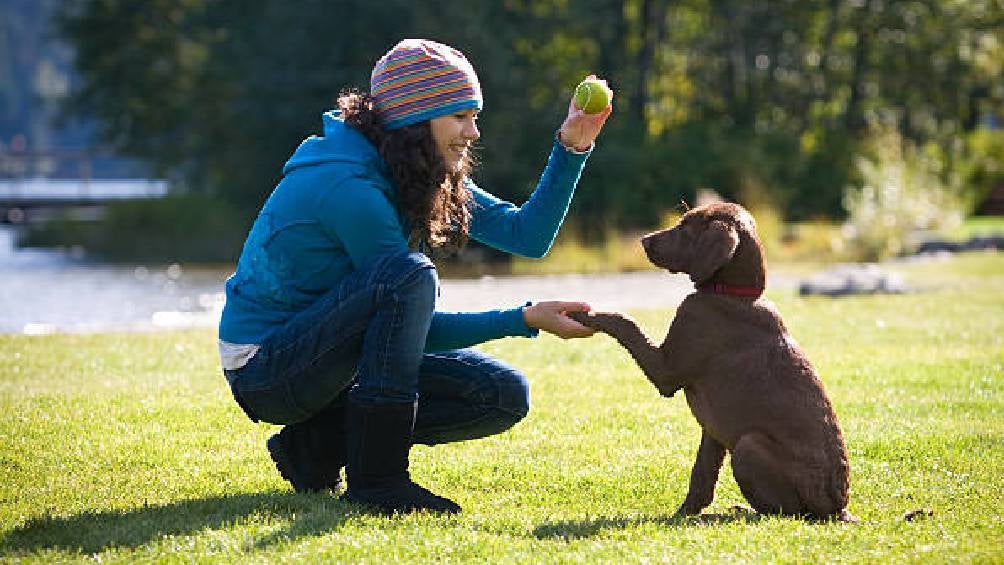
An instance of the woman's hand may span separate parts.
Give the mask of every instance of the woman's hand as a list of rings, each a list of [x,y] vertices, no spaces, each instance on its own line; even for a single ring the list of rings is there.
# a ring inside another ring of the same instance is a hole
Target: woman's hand
[[[542,330],[565,339],[588,337],[594,334],[595,330],[581,324],[565,315],[568,312],[587,312],[591,309],[588,304],[580,302],[544,301],[523,308],[524,320],[528,327]]]
[[[585,151],[590,148],[603,127],[612,110],[613,91],[607,85],[605,80],[599,80],[610,90],[611,104],[601,112],[594,114],[588,114],[574,104],[574,98],[570,100],[568,113],[559,131],[559,140],[566,147],[578,151]],[[589,75],[586,79],[596,79],[595,75]]]

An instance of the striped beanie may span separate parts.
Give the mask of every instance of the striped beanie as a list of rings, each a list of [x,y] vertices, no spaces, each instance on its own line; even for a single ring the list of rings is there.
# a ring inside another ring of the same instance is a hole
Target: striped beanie
[[[473,108],[480,109],[483,103],[481,88],[473,67],[461,52],[449,46],[429,40],[415,39],[405,39],[397,44],[377,62],[371,74],[370,93],[385,129],[392,130],[459,111]]]

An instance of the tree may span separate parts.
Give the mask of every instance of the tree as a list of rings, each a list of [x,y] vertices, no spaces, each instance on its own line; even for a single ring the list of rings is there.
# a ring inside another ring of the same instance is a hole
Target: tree
[[[711,187],[734,199],[756,186],[792,217],[843,214],[842,193],[855,176],[854,155],[867,149],[863,139],[870,119],[893,116],[904,139],[951,146],[986,113],[1002,114],[1002,57],[1004,6],[999,2],[961,2],[954,0],[756,0],[498,0],[472,3],[446,0],[434,2],[300,0],[290,3],[261,0],[68,0],[60,27],[75,48],[82,81],[71,108],[100,117],[106,139],[128,154],[146,158],[193,190],[218,195],[251,211],[257,207],[277,180],[284,160],[301,139],[319,130],[319,114],[332,106],[338,91],[347,86],[366,88],[373,60],[403,37],[428,37],[462,47],[478,68],[486,98],[482,131],[486,157],[476,179],[502,196],[518,201],[529,191],[575,84],[590,71],[607,77],[616,90],[614,114],[582,182],[572,213],[594,229],[649,225],[699,188]]]

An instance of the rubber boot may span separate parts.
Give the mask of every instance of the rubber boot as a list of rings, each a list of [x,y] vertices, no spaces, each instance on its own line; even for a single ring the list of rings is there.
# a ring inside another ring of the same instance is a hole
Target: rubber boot
[[[437,495],[411,481],[408,470],[409,460],[417,403],[378,405],[365,405],[349,400],[346,409],[347,459],[346,470],[347,488],[340,499],[347,502],[367,505],[385,513],[421,511],[452,513],[460,512],[461,508],[451,500]]]
[[[288,425],[267,440],[268,451],[280,475],[291,484],[296,492],[308,492],[337,491],[341,482],[340,473],[345,464],[344,399],[331,404],[321,412],[306,421]]]

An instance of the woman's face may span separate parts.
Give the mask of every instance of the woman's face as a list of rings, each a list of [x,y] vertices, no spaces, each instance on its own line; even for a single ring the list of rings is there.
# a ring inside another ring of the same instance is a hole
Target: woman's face
[[[444,161],[444,164],[449,171],[455,171],[469,151],[473,142],[479,139],[480,135],[476,122],[479,110],[475,109],[468,109],[435,118],[430,120],[432,137]]]

